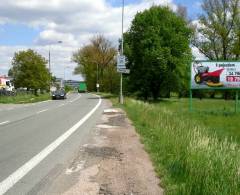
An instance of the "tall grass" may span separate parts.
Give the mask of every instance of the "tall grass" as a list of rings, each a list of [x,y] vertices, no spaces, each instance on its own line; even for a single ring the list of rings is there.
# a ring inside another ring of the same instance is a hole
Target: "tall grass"
[[[41,101],[48,100],[50,99],[50,95],[46,93],[44,94],[40,94],[37,96],[33,94],[26,94],[22,93],[24,94],[18,94],[14,96],[0,96],[0,103],[6,104],[10,103],[17,104],[28,103],[32,103]]]
[[[165,104],[150,104],[128,98],[124,107],[128,115],[133,122],[142,139],[142,141],[145,145],[146,149],[150,154],[158,174],[161,178],[165,189],[166,194],[181,194],[186,195],[190,194],[217,195],[234,195],[240,194],[240,149],[239,144],[227,138],[221,139],[212,131],[210,134],[208,128],[197,121],[180,112],[175,112],[174,109],[169,109],[169,106]]]

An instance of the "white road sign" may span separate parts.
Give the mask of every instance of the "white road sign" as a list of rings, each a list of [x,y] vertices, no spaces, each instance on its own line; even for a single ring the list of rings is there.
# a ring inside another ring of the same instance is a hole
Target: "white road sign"
[[[126,69],[126,64],[125,66],[126,62],[126,57],[123,55],[119,55],[117,58],[117,68],[120,69]]]
[[[128,74],[130,73],[130,69],[117,69],[117,72],[121,73]]]

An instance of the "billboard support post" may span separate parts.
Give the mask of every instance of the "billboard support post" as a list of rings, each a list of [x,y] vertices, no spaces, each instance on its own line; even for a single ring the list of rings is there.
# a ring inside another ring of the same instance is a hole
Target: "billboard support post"
[[[238,113],[238,90],[236,90],[235,103],[235,112]]]
[[[189,103],[189,111],[192,112],[193,111],[192,100],[192,90],[190,88],[190,92]]]

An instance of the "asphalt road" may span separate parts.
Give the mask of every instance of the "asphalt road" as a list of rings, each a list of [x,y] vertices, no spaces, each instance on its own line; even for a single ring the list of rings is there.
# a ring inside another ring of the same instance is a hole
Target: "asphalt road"
[[[54,176],[67,160],[71,158],[81,145],[86,144],[88,139],[91,135],[91,131],[97,122],[104,108],[104,104],[102,103],[101,99],[91,94],[70,94],[66,100],[57,100],[25,105],[0,105],[0,194],[34,194],[41,189],[42,184],[50,179],[54,179],[47,176]]]

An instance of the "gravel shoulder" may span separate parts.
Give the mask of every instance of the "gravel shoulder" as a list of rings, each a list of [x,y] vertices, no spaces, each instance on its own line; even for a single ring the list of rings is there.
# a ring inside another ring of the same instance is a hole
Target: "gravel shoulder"
[[[38,194],[61,194],[68,195],[72,194],[89,195],[132,195],[136,194],[141,195],[159,195],[163,194],[163,190],[159,186],[160,180],[156,176],[154,169],[148,155],[144,150],[144,146],[140,143],[140,139],[131,123],[127,118],[125,113],[120,109],[112,109],[109,101],[104,101],[109,109],[104,110],[101,119],[92,132],[91,138],[86,145],[81,146],[74,154],[72,158],[60,169],[54,173],[49,174],[44,180],[47,181],[39,190]]]

